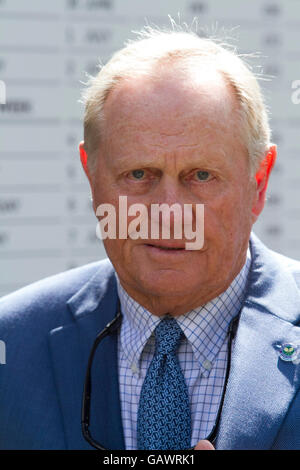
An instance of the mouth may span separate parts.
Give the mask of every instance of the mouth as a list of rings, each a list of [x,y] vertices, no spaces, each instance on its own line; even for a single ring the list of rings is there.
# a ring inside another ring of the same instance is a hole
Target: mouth
[[[147,244],[147,246],[152,247],[163,250],[171,250],[175,251],[184,250],[186,249],[183,247],[173,247],[169,246],[157,245]]]
[[[186,253],[187,251],[184,246],[172,243],[164,243],[160,244],[148,244],[144,245],[153,253],[166,254],[173,254]]]

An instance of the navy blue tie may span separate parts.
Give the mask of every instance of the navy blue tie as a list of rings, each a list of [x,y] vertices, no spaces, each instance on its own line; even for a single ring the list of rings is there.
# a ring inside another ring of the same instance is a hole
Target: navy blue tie
[[[155,354],[149,367],[142,387],[139,404],[137,427],[137,445],[139,450],[179,450],[191,448],[191,417],[187,387],[184,378],[176,353],[183,333],[175,319],[170,317],[165,317],[155,329]]]

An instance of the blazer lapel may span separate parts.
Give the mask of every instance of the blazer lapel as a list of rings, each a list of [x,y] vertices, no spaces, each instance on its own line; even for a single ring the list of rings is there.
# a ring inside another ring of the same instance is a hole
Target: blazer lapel
[[[251,245],[252,259],[252,266],[250,276],[248,293],[242,310],[233,350],[231,368],[216,445],[218,449],[270,449],[274,441],[293,398],[300,385],[300,366],[280,359],[278,351],[278,344],[293,342],[299,344],[300,327],[294,325],[299,322],[300,306],[299,292],[292,275],[284,267],[280,270],[277,262],[270,260],[270,252],[253,236]]]
[[[91,449],[91,447],[84,439],[81,432],[81,411],[83,387],[89,353],[96,336],[116,315],[118,302],[116,283],[112,266],[108,263],[102,263],[100,268],[87,284],[67,302],[73,317],[73,322],[50,331],[50,345],[57,390],[62,414],[66,440],[66,448],[71,449]],[[105,338],[100,344],[95,355],[92,373],[92,387],[91,420],[90,428],[92,437],[108,449],[124,449],[124,442],[119,395],[117,348],[117,335],[113,334]]]

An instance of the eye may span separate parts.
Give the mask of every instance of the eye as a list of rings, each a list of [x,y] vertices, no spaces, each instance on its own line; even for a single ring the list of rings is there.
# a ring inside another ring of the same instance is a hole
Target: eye
[[[143,178],[145,175],[145,171],[141,169],[136,169],[138,170],[134,170],[130,172],[130,173],[134,179],[139,180],[143,179]]]
[[[211,176],[209,172],[205,171],[198,171],[194,174],[196,175],[196,179],[199,181],[207,181],[210,177]]]

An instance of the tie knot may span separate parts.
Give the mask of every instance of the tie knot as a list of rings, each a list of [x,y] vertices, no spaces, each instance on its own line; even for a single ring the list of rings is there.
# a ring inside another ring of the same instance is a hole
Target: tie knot
[[[159,323],[155,330],[156,348],[156,352],[163,354],[176,353],[177,349],[179,345],[180,339],[183,334],[181,329],[174,318],[166,317]]]

